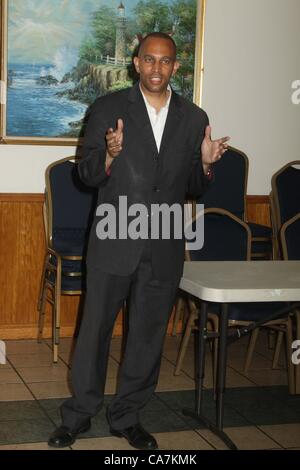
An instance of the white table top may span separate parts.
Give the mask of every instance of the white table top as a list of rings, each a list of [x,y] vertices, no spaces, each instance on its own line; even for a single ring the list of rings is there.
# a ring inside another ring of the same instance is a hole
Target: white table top
[[[300,301],[300,261],[235,261],[231,262],[207,261],[194,262],[185,262],[183,275],[180,284],[181,289],[203,300],[214,302],[257,302]]]

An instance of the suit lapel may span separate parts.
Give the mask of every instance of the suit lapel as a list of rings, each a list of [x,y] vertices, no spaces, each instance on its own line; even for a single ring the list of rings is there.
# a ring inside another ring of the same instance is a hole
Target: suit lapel
[[[172,141],[172,137],[176,134],[178,130],[178,126],[183,113],[181,108],[181,104],[178,96],[173,90],[166,122],[163,134],[160,149],[160,155],[162,155],[167,146]]]
[[[131,88],[129,96],[129,106],[128,111],[130,116],[139,130],[141,136],[142,135],[146,145],[150,145],[151,152],[153,152],[153,156],[158,156],[158,152],[151,124],[145,104],[144,100],[139,88],[139,82]]]
[[[168,113],[164,130],[159,154],[157,148],[151,124],[141,91],[140,93],[139,82],[131,88],[129,95],[129,105],[128,112],[146,142],[144,143],[149,145],[154,156],[162,155],[175,133],[183,113],[178,95],[173,90]]]

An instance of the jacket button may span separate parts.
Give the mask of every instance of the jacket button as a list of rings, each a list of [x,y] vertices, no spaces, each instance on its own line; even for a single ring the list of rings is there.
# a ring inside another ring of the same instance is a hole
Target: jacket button
[[[155,186],[153,189],[153,191],[157,193],[161,191],[160,190],[159,188]]]

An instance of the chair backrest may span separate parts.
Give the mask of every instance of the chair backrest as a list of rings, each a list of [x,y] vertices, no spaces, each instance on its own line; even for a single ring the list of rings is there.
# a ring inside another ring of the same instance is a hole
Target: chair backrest
[[[195,216],[193,221],[194,225],[193,229],[195,229],[195,221],[197,217],[204,217],[204,244],[201,250],[192,250],[186,253],[186,259],[193,261],[238,261],[251,259],[251,231],[247,224],[234,215],[224,209],[214,208],[210,208]]]
[[[300,212],[284,223],[280,231],[280,235],[283,255],[284,260],[300,260]]]
[[[221,208],[230,212],[242,220],[246,220],[246,202],[248,171],[248,157],[241,151],[232,147],[229,147],[223,158],[214,164],[214,181],[198,202],[204,204],[205,208]]]
[[[48,218],[47,222],[48,240],[49,247],[52,247],[54,232],[58,230],[85,232],[89,230],[92,220],[96,199],[96,190],[85,186],[81,181],[78,172],[77,157],[67,157],[48,166],[46,170],[46,211]]]
[[[300,166],[300,160],[296,160],[288,163],[274,174],[271,182],[275,208],[276,225],[279,231],[281,226],[299,212],[300,212],[300,168],[295,168],[296,165]]]

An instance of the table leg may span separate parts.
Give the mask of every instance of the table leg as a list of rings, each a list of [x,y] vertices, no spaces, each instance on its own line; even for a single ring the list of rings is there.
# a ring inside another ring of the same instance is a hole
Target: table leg
[[[228,312],[227,305],[223,307],[224,313],[222,310],[220,326],[220,336],[218,352],[217,394],[216,402],[217,418],[217,425],[210,422],[202,413],[203,390],[205,371],[205,350],[206,340],[208,336],[207,327],[208,303],[203,301],[198,319],[198,323],[199,335],[197,347],[197,359],[198,359],[196,371],[196,410],[186,409],[182,410],[184,415],[189,416],[202,423],[215,434],[232,450],[238,449],[228,436],[223,432],[223,424],[224,404],[223,399],[225,388],[227,349],[227,334]],[[223,315],[227,318],[223,320]]]
[[[216,410],[217,413],[216,418],[217,429],[221,430],[223,429],[224,413],[224,395],[226,383],[226,375],[227,353],[227,344],[228,322],[228,304],[222,304],[220,323],[218,355],[217,372],[217,379]]]
[[[300,394],[300,364],[296,364],[294,368],[295,370],[295,392],[296,394]],[[300,309],[297,309],[296,314],[296,340],[300,340]]]
[[[198,317],[198,333],[199,331],[197,342],[197,355],[196,360],[198,364],[196,371],[196,394],[197,392],[196,401],[196,412],[198,416],[200,416],[202,409],[203,388],[204,384],[205,370],[205,350],[207,335],[207,326],[208,306],[207,302],[202,301],[200,314]]]

